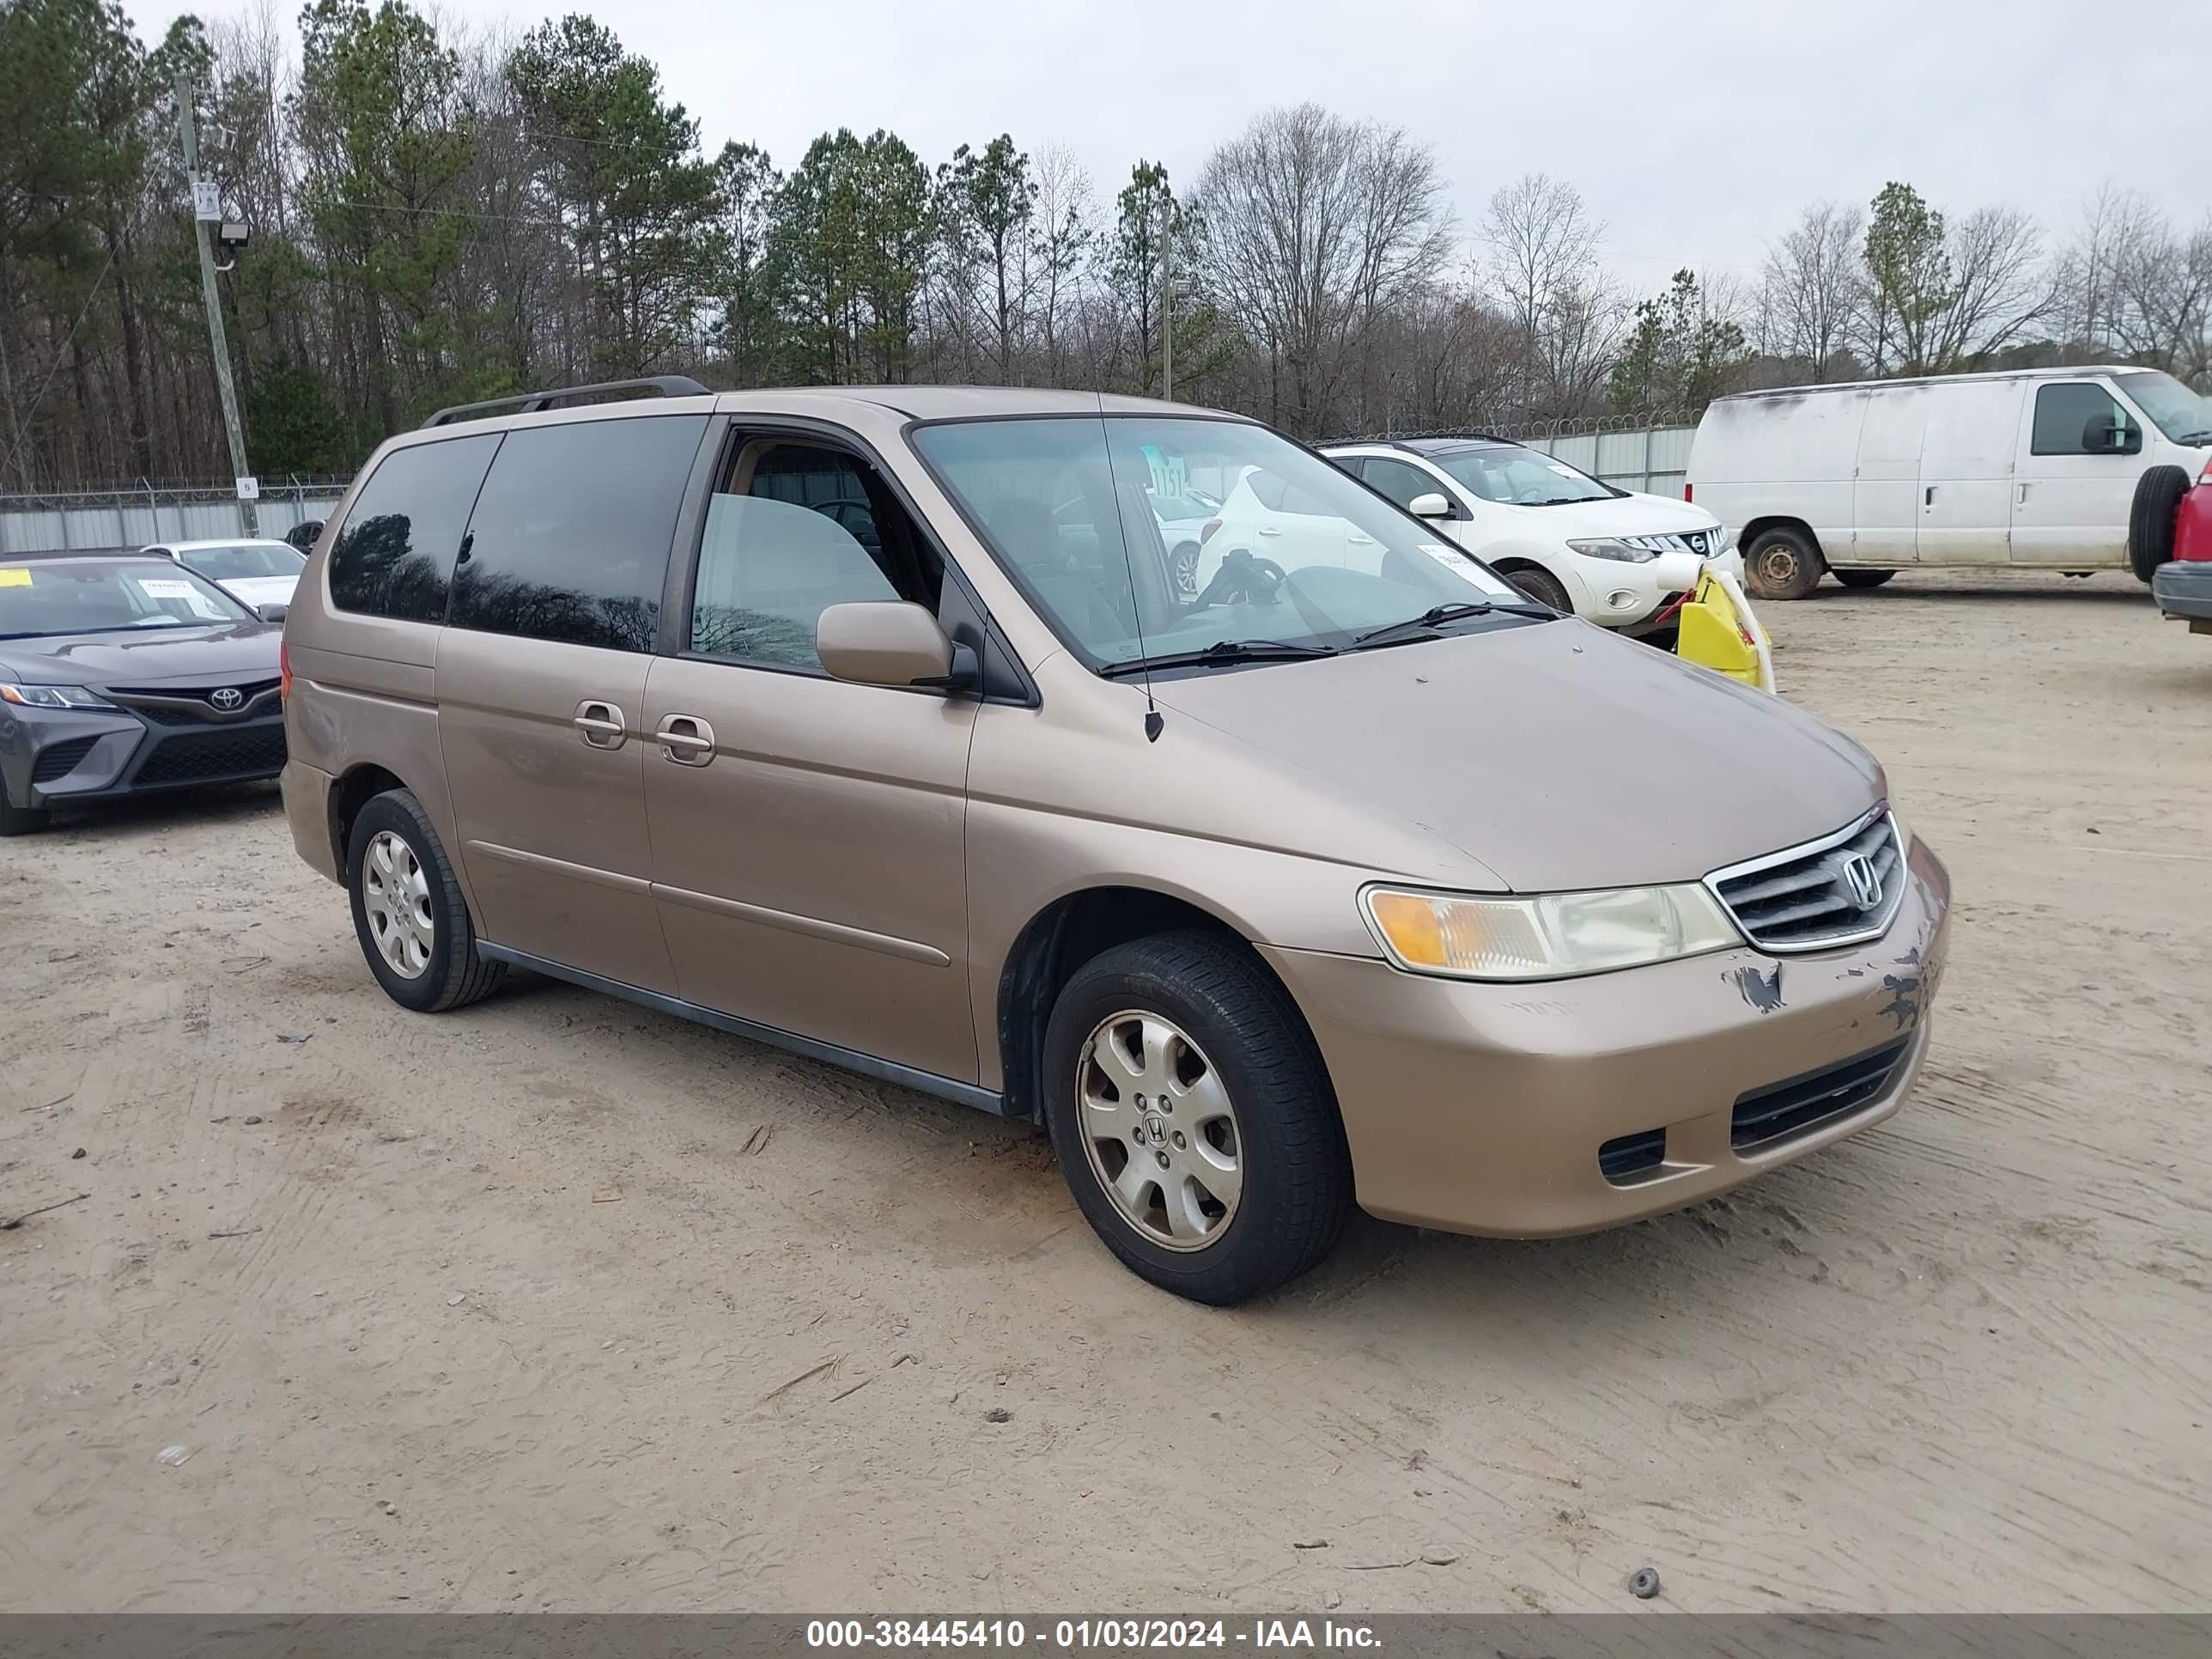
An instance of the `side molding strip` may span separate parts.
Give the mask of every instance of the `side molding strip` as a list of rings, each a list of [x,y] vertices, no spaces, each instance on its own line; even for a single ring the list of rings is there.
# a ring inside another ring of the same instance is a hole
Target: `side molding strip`
[[[949,967],[951,959],[944,951],[919,942],[665,884],[653,884],[652,892],[663,902],[756,923],[766,927],[837,943],[935,967]]]
[[[720,1012],[714,1010],[480,939],[476,948],[486,958],[505,962],[880,1080],[915,1090],[996,1115],[1011,1115],[1006,1097],[999,1092],[836,1045]]]

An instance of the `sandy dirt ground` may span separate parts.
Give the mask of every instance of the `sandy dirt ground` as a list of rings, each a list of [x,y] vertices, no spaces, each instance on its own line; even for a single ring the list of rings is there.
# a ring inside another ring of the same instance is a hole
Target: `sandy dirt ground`
[[[1888,762],[1898,800],[1953,867],[1959,921],[1924,1082],[1891,1123],[1695,1211],[1578,1242],[1520,1244],[1422,1235],[1363,1218],[1331,1264],[1274,1299],[1231,1313],[1180,1304],[1119,1270],[1082,1224],[1037,1134],[574,989],[533,980],[464,1015],[426,1019],[389,1005],[360,963],[341,894],[295,861],[272,789],[138,806],[0,847],[0,1219],[82,1192],[89,1198],[0,1233],[0,1607],[19,1610],[289,1609],[936,1611],[1625,1608],[1624,1576],[1656,1565],[1667,1607],[1697,1610],[2202,1610],[2212,1605],[2212,641],[2159,622],[2131,580],[1927,575],[1770,610],[1789,694],[1861,737]]]

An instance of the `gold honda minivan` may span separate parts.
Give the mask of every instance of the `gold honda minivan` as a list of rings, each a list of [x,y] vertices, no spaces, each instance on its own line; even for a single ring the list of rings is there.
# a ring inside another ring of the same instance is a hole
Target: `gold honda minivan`
[[[1249,420],[1164,403],[1045,391],[892,386],[720,394],[667,378],[450,410],[378,450],[323,532],[287,622],[285,804],[300,854],[347,890],[368,968],[394,1000],[425,1012],[465,1006],[519,965],[1047,1129],[1078,1204],[1107,1246],[1138,1274],[1184,1297],[1229,1304],[1280,1285],[1329,1252],[1354,1202],[1379,1217],[1468,1233],[1538,1237],[1606,1227],[1699,1200],[1888,1116],[1920,1066],[1944,944],[1948,877],[1893,807],[1881,767],[1857,744],[1782,702],[1540,606],[1318,455]],[[1193,583],[1162,529],[1217,545]]]

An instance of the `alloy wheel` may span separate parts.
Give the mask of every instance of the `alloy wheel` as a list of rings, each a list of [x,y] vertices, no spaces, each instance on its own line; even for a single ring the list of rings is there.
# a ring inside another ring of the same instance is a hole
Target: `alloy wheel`
[[[426,872],[411,847],[399,836],[387,830],[375,833],[364,852],[361,877],[363,908],[376,948],[388,967],[404,979],[417,979],[428,969],[435,942],[435,921],[431,911]]]
[[[1243,1185],[1243,1141],[1228,1088],[1196,1043],[1175,1023],[1152,1012],[1128,1011],[1113,1014],[1096,1026],[1079,1052],[1076,1096],[1080,1132],[1091,1169],[1125,1221],[1148,1242],[1171,1250],[1193,1252],[1217,1241],[1236,1215]]]

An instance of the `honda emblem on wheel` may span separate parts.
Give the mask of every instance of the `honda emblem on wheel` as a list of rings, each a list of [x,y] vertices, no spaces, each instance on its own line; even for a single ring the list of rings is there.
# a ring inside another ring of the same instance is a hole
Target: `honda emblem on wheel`
[[[1871,911],[1881,904],[1884,890],[1881,877],[1869,859],[1863,854],[1853,854],[1842,861],[1838,874],[1860,911]]]
[[[243,694],[239,689],[233,687],[222,687],[210,693],[210,701],[219,710],[232,711],[240,707],[244,701]]]

